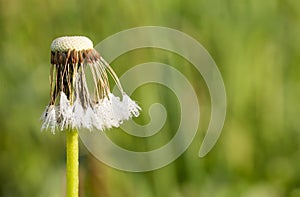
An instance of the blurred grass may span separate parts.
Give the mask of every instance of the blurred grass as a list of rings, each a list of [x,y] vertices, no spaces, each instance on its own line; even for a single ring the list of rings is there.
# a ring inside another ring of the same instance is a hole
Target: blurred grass
[[[228,100],[228,112],[223,132],[217,144],[209,155],[202,160],[196,156],[210,116],[209,97],[204,81],[187,62],[173,54],[157,50],[134,51],[124,55],[112,64],[119,76],[135,64],[151,60],[160,60],[173,66],[186,75],[195,88],[202,92],[197,92],[201,106],[201,116],[200,127],[195,139],[187,151],[173,163],[156,171],[144,173],[129,173],[118,171],[98,162],[81,146],[81,196],[208,196],[227,197],[242,196],[246,197],[281,196],[297,197],[300,192],[300,172],[298,168],[300,161],[300,123],[299,119],[300,61],[300,2],[293,0],[240,1],[234,0],[202,0],[128,1],[122,0],[112,1],[63,1],[14,0],[8,1],[0,0],[0,58],[1,62],[0,85],[0,196],[64,196],[65,159],[64,146],[65,135],[59,132],[55,135],[39,132],[39,117],[48,101],[49,46],[53,38],[63,35],[87,35],[96,43],[110,35],[128,28],[144,25],[157,25],[171,27],[189,34],[204,45],[215,60],[224,78]],[[168,132],[177,126],[176,116],[170,116],[161,134],[145,141],[128,137],[118,142],[128,148],[143,150],[152,149],[162,144],[174,134]],[[162,87],[141,87],[133,96],[139,101],[146,111],[150,103],[161,99],[162,104],[176,103],[176,98]],[[137,121],[149,121],[146,115]],[[167,97],[158,97],[163,93]]]

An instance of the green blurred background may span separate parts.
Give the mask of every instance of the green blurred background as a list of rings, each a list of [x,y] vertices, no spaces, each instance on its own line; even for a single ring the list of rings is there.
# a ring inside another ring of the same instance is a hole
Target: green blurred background
[[[53,136],[50,132],[40,132],[41,123],[39,117],[49,100],[49,61],[51,41],[56,37],[64,35],[86,35],[96,43],[119,31],[138,26],[151,25],[165,26],[185,32],[199,41],[210,53],[218,65],[226,86],[228,105],[227,116],[222,135],[213,150],[203,159],[198,158],[197,154],[208,124],[210,115],[210,102],[207,88],[200,74],[187,62],[177,55],[162,50],[148,49],[133,51],[118,58],[112,65],[119,76],[134,65],[149,61],[158,61],[172,65],[186,75],[197,91],[199,102],[201,106],[201,117],[199,130],[194,141],[185,153],[173,163],[159,170],[143,173],[133,173],[123,172],[104,165],[91,156],[81,143],[80,148],[80,192],[83,197],[107,196],[120,197],[124,196],[155,197],[169,196],[176,197],[196,196],[237,197],[279,197],[283,196],[294,197],[300,196],[300,123],[299,119],[300,109],[299,101],[300,91],[300,2],[296,0],[251,0],[247,1],[229,0],[164,0],[140,1],[118,0],[114,1],[98,0],[78,1],[0,0],[0,61],[0,196],[6,197],[17,196],[23,197],[32,196],[54,197],[65,195],[65,133],[59,132]],[[159,147],[173,137],[178,126],[179,106],[173,93],[162,86],[150,84],[139,88],[132,96],[144,108],[143,114],[136,120],[143,124],[149,121],[147,111],[151,103],[159,102],[166,106],[169,115],[166,124],[159,135],[145,139],[134,138],[118,130],[106,131],[118,143],[128,149],[144,151]]]

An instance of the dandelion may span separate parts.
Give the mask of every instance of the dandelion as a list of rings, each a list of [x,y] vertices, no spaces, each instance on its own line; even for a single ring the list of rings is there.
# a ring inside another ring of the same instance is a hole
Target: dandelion
[[[67,196],[78,196],[78,135],[77,130],[82,129],[92,130],[94,129],[102,131],[114,127],[118,127],[122,124],[124,120],[139,116],[140,107],[125,93],[116,74],[110,66],[93,47],[92,41],[86,37],[80,36],[68,36],[64,37],[60,37],[54,40],[51,45],[50,91],[50,102],[43,113],[41,118],[43,122],[41,130],[49,130],[54,134],[56,130],[66,130],[67,136]],[[109,76],[113,79],[121,94],[121,98],[113,95],[110,89]],[[90,72],[92,79],[92,90],[88,84],[86,78],[86,72]]]

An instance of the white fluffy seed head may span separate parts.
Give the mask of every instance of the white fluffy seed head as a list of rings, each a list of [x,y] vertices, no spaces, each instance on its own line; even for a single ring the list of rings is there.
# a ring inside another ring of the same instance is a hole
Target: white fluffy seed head
[[[89,38],[82,36],[63,36],[65,37],[61,37],[54,39],[51,45],[51,51],[66,51],[74,49],[78,51],[83,50],[93,49],[93,43]]]

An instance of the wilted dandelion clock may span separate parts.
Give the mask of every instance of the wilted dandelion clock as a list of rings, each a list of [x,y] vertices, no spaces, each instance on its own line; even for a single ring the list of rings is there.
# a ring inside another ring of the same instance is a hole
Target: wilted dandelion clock
[[[50,81],[50,101],[41,117],[43,122],[42,126],[42,130],[50,129],[54,134],[56,128],[62,130],[71,128],[74,129],[86,129],[90,130],[94,129],[102,130],[113,127],[119,127],[122,122],[129,119],[134,116],[139,116],[140,107],[124,92],[117,76],[110,66],[93,47],[92,41],[86,37],[80,36],[67,36],[65,37],[60,37],[54,40],[51,45],[51,58]],[[108,78],[111,76],[122,95],[120,98],[112,94]],[[92,77],[92,87],[87,83],[86,72],[90,72]]]

